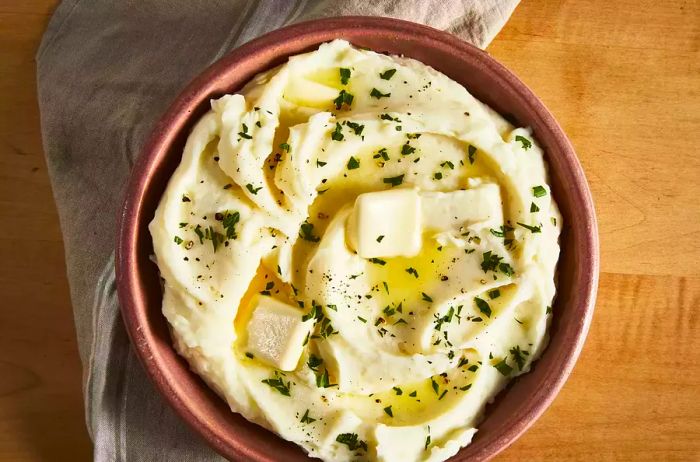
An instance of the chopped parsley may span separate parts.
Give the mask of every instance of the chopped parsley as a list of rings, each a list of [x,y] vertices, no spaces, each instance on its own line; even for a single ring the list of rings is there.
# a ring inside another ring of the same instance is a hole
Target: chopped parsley
[[[350,107],[353,101],[354,97],[353,95],[349,93],[344,90],[341,90],[337,98],[333,100],[336,109],[341,109],[345,105]]]
[[[530,208],[530,212],[533,213],[538,212],[540,210],[538,206],[533,202],[532,201]]]
[[[525,356],[529,355],[528,351],[521,350],[519,346],[515,346],[509,350],[518,368],[518,370],[522,371],[525,364]]]
[[[356,135],[360,136],[362,134],[364,127],[364,125],[349,121],[348,122],[347,120],[346,125],[352,129],[355,134]]]
[[[254,355],[252,353],[248,352],[247,353],[246,351],[245,356],[250,359],[254,359]]]
[[[403,392],[401,388],[399,387],[394,387],[392,388],[396,394],[397,395],[399,396],[403,394]]]
[[[436,172],[433,178],[436,180],[441,180],[443,177],[442,173],[440,172]]]
[[[309,409],[306,409],[305,413],[304,414],[300,420],[300,422],[305,424],[308,423],[310,423],[309,424],[314,422],[318,419],[312,418],[309,415]]]
[[[404,174],[403,174],[393,177],[387,177],[383,178],[383,183],[390,184],[392,187],[397,186],[402,184],[404,176]]]
[[[350,170],[356,169],[359,168],[360,164],[359,160],[357,159],[353,156],[351,156],[347,163],[347,169]]]
[[[184,195],[182,197],[182,202],[191,202],[191,200],[188,196]]]
[[[290,390],[291,382],[285,383],[281,377],[277,376],[274,378],[270,378],[262,380],[262,383],[264,383],[276,390],[281,394],[285,396],[290,396]]]
[[[322,167],[326,165],[327,163],[328,162],[323,162],[319,160],[317,160],[316,163],[317,167]]]
[[[454,164],[450,161],[445,161],[441,163],[440,166],[444,168],[446,167],[450,169],[450,170],[454,169]]]
[[[511,231],[514,229],[509,226],[505,225],[504,226],[500,226],[499,230],[490,229],[491,234],[495,235],[493,236],[504,238],[507,232]]]
[[[474,300],[477,306],[481,313],[485,314],[486,316],[490,318],[492,313],[491,309],[488,303],[484,300],[478,297],[475,297]]]
[[[281,143],[279,146],[280,149],[286,151],[286,152],[290,152],[291,148],[289,144],[287,143]]]
[[[522,149],[526,150],[530,149],[532,147],[532,143],[528,138],[518,135],[516,135],[515,140],[516,142],[520,142],[522,145]]]
[[[516,223],[522,227],[527,229],[533,233],[540,233],[541,231],[541,226],[533,226],[524,224],[520,222],[518,222]]]
[[[386,265],[386,261],[382,259],[376,258],[371,258],[368,260],[372,263],[382,266]]]
[[[486,273],[489,271],[493,271],[495,272],[499,264],[503,258],[495,254],[491,250],[483,253],[481,265],[482,270]]]
[[[499,289],[495,289],[488,292],[490,299],[494,299],[500,297],[501,294]]]
[[[515,272],[511,265],[507,263],[500,263],[499,266],[499,270],[508,276],[512,276],[516,273]]]
[[[307,241],[314,242],[318,242],[321,238],[313,234],[314,225],[306,221],[301,224],[300,228],[299,237]]]
[[[384,161],[388,161],[389,159],[388,153],[386,148],[381,148],[373,157],[373,158],[378,159],[380,158],[384,160]]]
[[[235,228],[236,224],[240,221],[240,215],[237,211],[232,213],[227,211],[223,213],[222,222],[223,226],[225,230],[227,239],[237,239],[237,234]]]
[[[539,185],[532,188],[533,193],[534,197],[538,197],[536,198],[542,197],[547,195],[547,191],[546,190],[543,186]]]
[[[468,157],[470,164],[474,164],[475,160],[475,156],[477,151],[477,148],[470,144],[468,147]]]
[[[392,121],[400,123],[401,122],[399,118],[397,116],[396,118],[386,113],[384,113],[380,115],[380,119],[385,120]]]
[[[401,154],[403,155],[407,155],[411,154],[415,152],[416,148],[409,145],[407,141],[403,146],[402,144]]]
[[[357,316],[357,319],[364,323],[368,322],[367,321],[366,319],[360,316]]]
[[[439,391],[439,386],[437,382],[431,376],[431,384],[432,388],[436,395]]]
[[[335,386],[335,384],[331,384],[329,379],[328,370],[326,369],[325,368],[323,374],[317,375],[316,378],[316,384],[318,388],[328,388],[334,386]]]
[[[385,93],[387,94],[382,93],[378,90],[375,88],[373,88],[370,93],[370,96],[377,99],[380,99],[384,97],[390,97],[391,95],[391,93]]]
[[[183,244],[181,243],[185,241],[184,240],[178,236],[174,236],[174,242],[178,245]]]
[[[427,294],[423,292],[421,292],[422,298],[422,300],[429,302],[433,302],[433,299]]]
[[[396,69],[389,69],[379,74],[380,78],[384,80],[390,80],[396,72]]]
[[[384,238],[386,236],[382,235],[380,235],[376,238],[376,242],[381,243],[381,242]]]
[[[341,141],[344,139],[344,135],[342,133],[342,126],[338,123],[337,122],[334,130],[331,134],[331,139],[335,141]]]
[[[353,451],[358,449],[362,449],[367,451],[368,447],[365,441],[359,440],[357,433],[340,433],[336,438],[336,442],[348,446],[349,450]]]
[[[351,74],[351,70],[348,68],[339,68],[340,81],[342,85],[347,85],[349,81]]]
[[[252,139],[252,136],[247,133],[248,132],[248,128],[246,124],[244,122],[242,125],[242,131],[237,134],[242,138],[248,139]]]
[[[506,376],[506,377],[510,375],[513,369],[512,367],[507,364],[505,359],[503,359],[503,360],[493,366],[503,375]]]
[[[252,194],[257,195],[258,191],[262,189],[262,186],[257,188],[255,188],[251,183],[247,183],[246,186],[247,190]]]
[[[405,270],[408,274],[412,274],[413,275],[417,278],[419,277],[419,275],[416,269],[412,267],[410,267]]]
[[[311,353],[307,362],[307,367],[308,365],[309,369],[315,372],[318,372],[318,368],[322,363],[323,365],[323,359],[312,354]]]
[[[393,417],[392,406],[390,406],[392,405],[388,406],[383,409],[385,413],[391,417]]]
[[[412,397],[416,397],[417,395],[417,391],[414,391],[410,393],[409,396]]]

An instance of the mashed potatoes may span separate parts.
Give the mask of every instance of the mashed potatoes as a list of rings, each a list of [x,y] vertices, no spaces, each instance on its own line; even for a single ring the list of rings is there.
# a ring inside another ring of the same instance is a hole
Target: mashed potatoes
[[[527,129],[513,127],[452,80],[417,61],[357,49],[340,39],[257,76],[239,94],[220,97],[191,132],[180,164],[168,186],[150,226],[158,266],[165,281],[163,311],[170,324],[175,346],[202,378],[227,401],[233,411],[303,447],[311,455],[326,460],[442,461],[470,443],[485,406],[514,376],[527,372],[544,347],[553,297],[561,219],[550,193],[542,153]]]

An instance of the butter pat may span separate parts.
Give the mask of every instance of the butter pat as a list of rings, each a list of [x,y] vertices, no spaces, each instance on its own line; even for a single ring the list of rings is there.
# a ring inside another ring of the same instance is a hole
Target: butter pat
[[[391,190],[365,193],[358,196],[355,202],[354,209],[348,220],[347,226],[349,245],[363,258],[388,257],[404,256],[409,257],[417,255],[421,248],[421,240],[422,228],[420,197],[416,189],[393,189]]]
[[[452,230],[458,230],[463,226],[479,223],[489,226],[497,227],[503,223],[501,202],[499,186],[492,183],[487,183],[471,189],[448,192],[422,192],[421,196],[423,220],[428,229],[443,231]]]
[[[302,321],[302,314],[299,309],[267,296],[259,296],[255,308],[247,328],[248,335],[247,350],[257,358],[283,371],[291,371],[295,369],[303,350],[303,343],[313,326],[313,320]]]

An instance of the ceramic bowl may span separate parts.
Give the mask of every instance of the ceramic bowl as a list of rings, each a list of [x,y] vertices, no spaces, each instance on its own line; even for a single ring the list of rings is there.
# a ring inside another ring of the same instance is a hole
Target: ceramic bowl
[[[489,459],[512,443],[539,417],[554,399],[570,373],[582,347],[592,317],[599,270],[599,252],[596,220],[589,188],[572,146],[561,128],[540,100],[512,73],[484,52],[449,34],[424,26],[394,19],[366,17],[342,17],[301,23],[272,32],[234,50],[207,69],[184,89],[157,124],[133,169],[120,218],[116,265],[118,292],[123,318],[134,348],[144,367],[158,389],[183,419],[221,454],[233,460],[274,461],[290,462],[308,460],[308,456],[297,446],[231,412],[226,403],[211,391],[172,347],[166,320],[161,312],[162,296],[157,268],[148,258],[153,253],[150,235],[147,229],[168,180],[180,161],[185,141],[193,125],[209,108],[209,100],[238,90],[255,75],[282,63],[290,56],[316,49],[322,43],[341,37],[358,46],[381,52],[411,57],[435,68],[466,87],[471,93],[519,126],[531,127],[545,154],[550,170],[552,191],[564,218],[558,274],[558,292],[554,306],[549,345],[531,372],[516,379],[487,408],[485,417],[471,445],[461,450],[452,460],[459,461],[477,461]]]

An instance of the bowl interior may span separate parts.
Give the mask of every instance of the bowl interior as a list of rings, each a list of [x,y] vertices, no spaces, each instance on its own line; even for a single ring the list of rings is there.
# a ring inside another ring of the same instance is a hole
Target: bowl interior
[[[172,348],[166,321],[161,312],[162,297],[157,267],[148,259],[153,251],[148,227],[169,178],[180,161],[185,141],[193,125],[209,108],[209,99],[239,90],[254,75],[286,61],[289,56],[315,49],[320,43],[339,38],[376,51],[408,56],[431,66],[463,85],[474,95],[519,126],[529,126],[545,151],[550,170],[550,183],[564,219],[558,275],[558,294],[554,304],[549,346],[530,372],[513,381],[487,409],[486,415],[472,444],[461,450],[453,460],[486,460],[514,441],[545,410],[565,381],[582,346],[592,313],[598,276],[598,246],[596,222],[589,190],[573,149],[555,120],[538,99],[511,73],[483,52],[446,33],[408,22],[383,18],[358,18],[346,17],[303,23],[270,33],[235,50],[208,69],[187,87],[156,126],[133,171],[121,217],[117,248],[117,282],[123,317],[138,356],[158,388],[183,418],[221,453],[229,458],[265,461],[292,461],[309,459],[298,447],[249,422],[236,414],[198,378]]]

